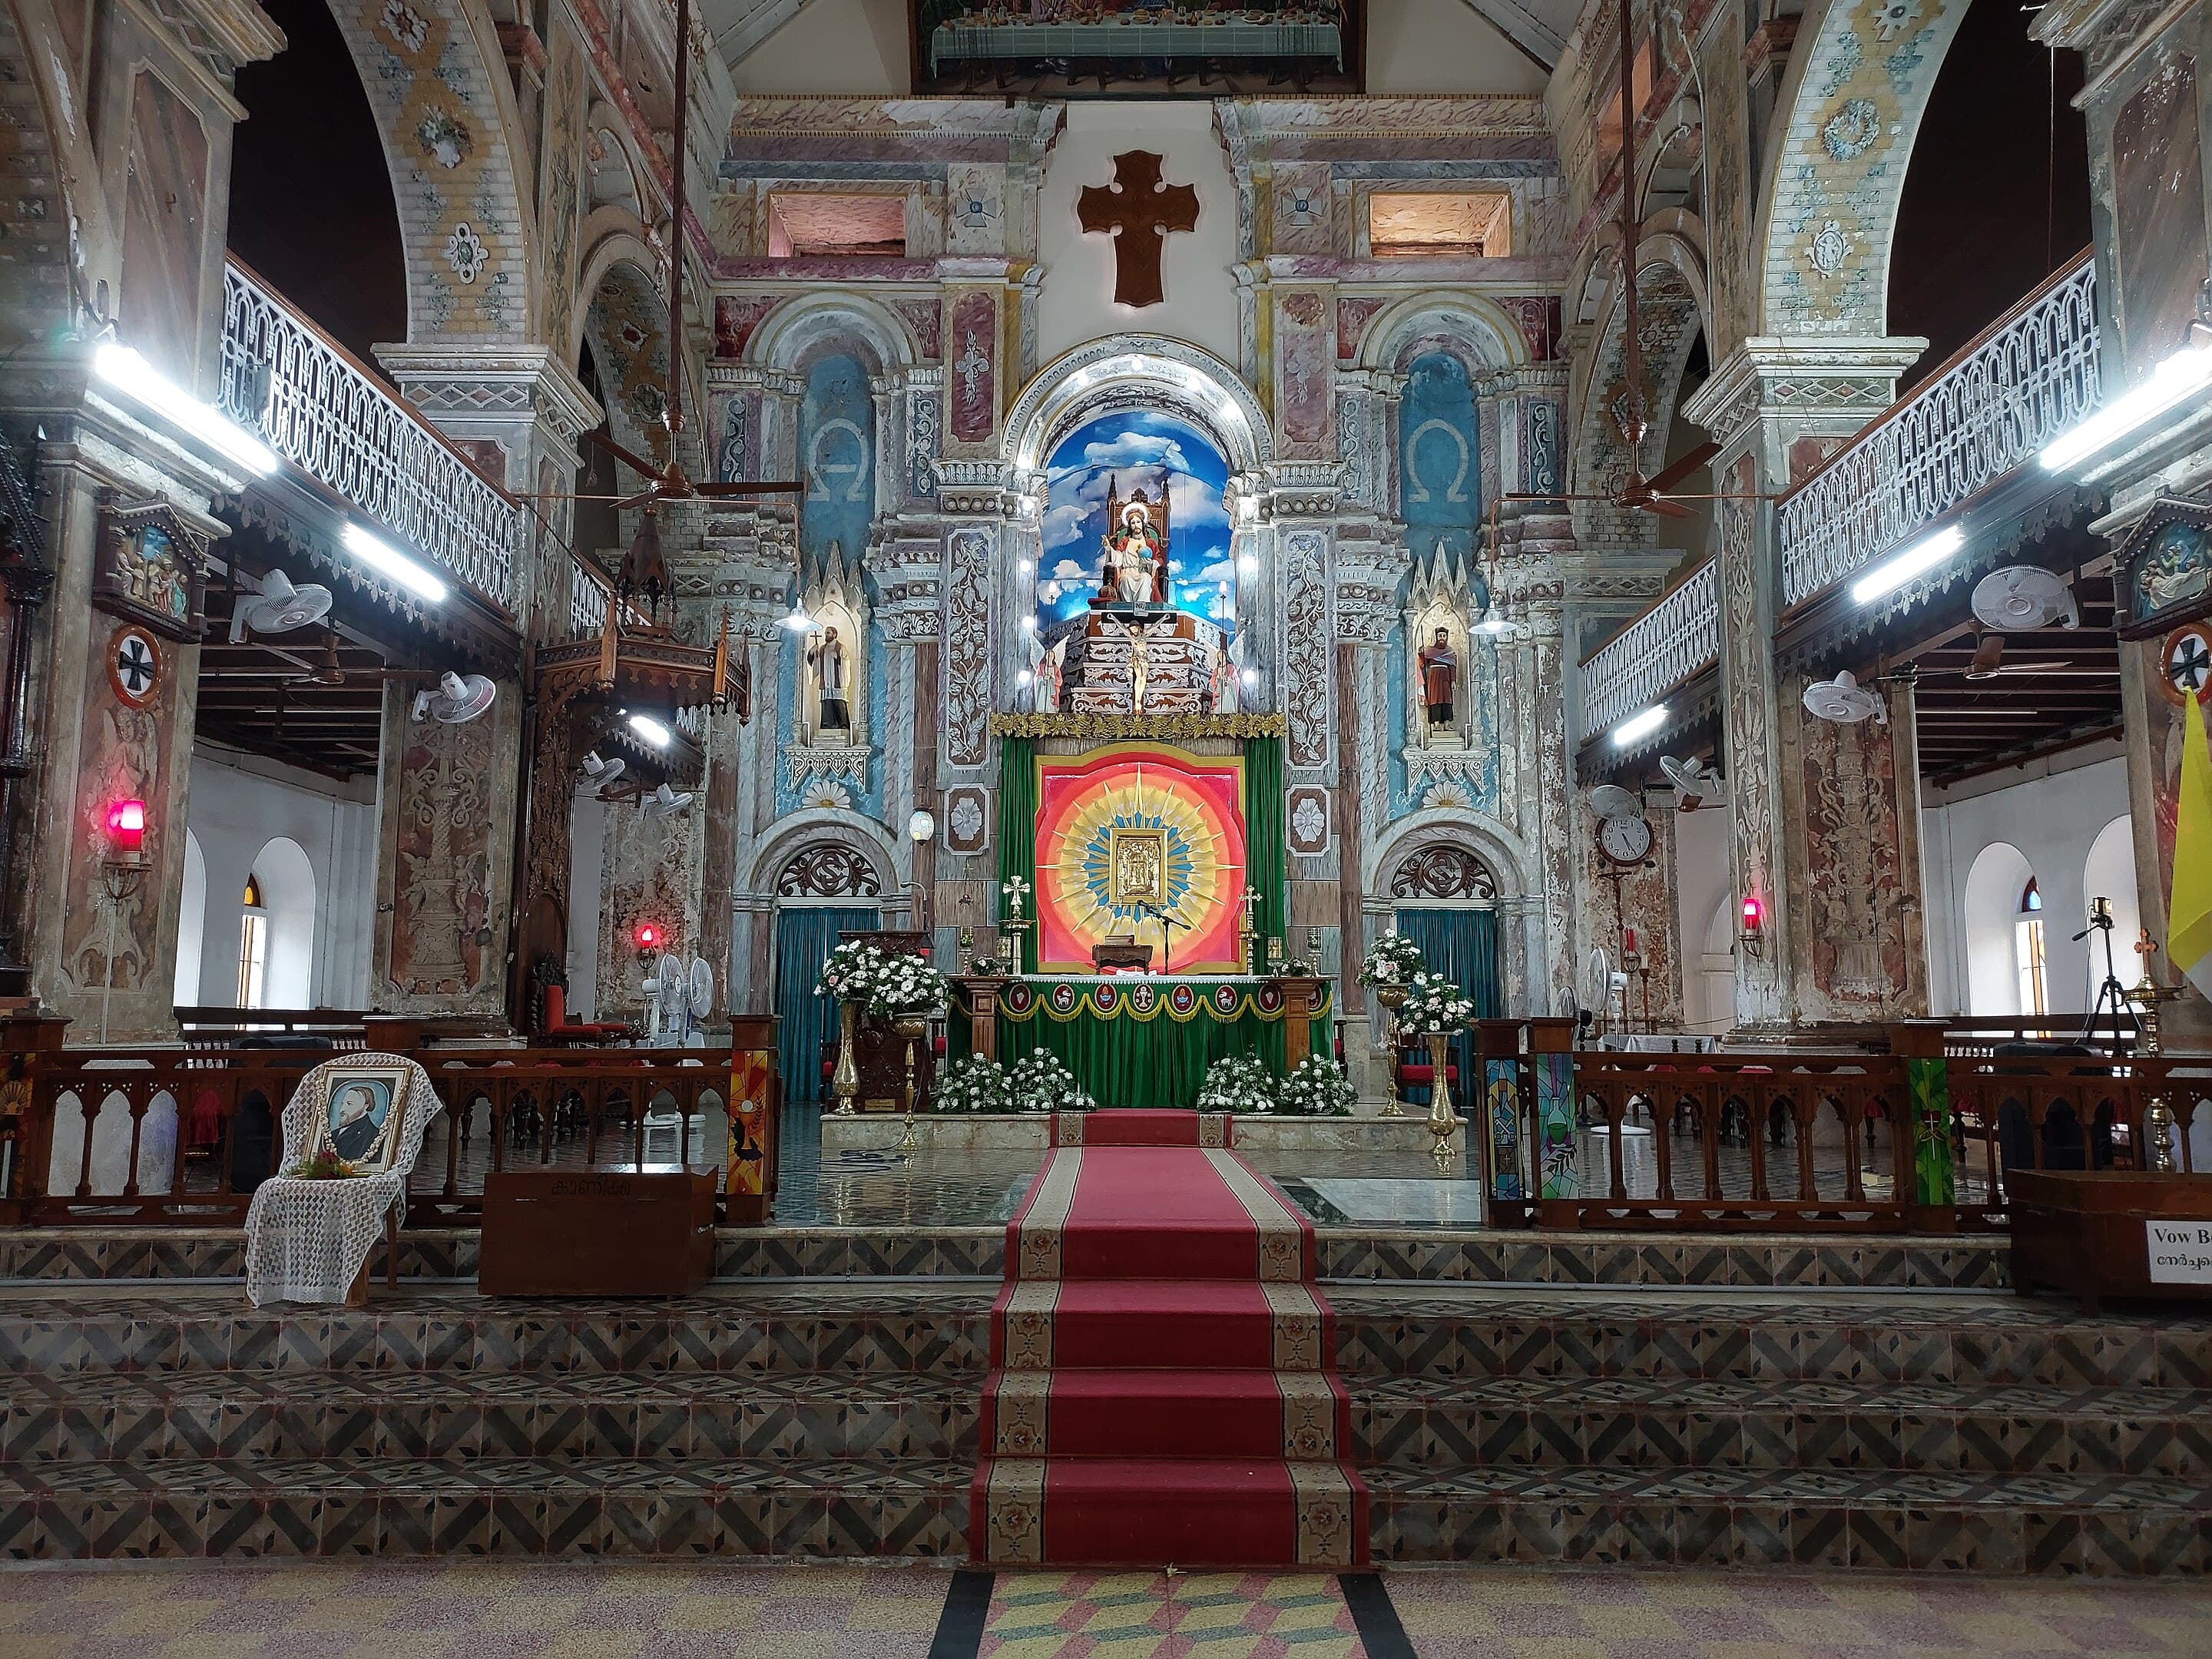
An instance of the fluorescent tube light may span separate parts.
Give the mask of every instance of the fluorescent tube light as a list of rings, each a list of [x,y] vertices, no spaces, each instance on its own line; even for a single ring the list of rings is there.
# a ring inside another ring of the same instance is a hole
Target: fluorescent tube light
[[[1865,605],[1887,596],[1914,578],[1933,568],[1963,546],[1966,539],[1963,529],[1954,524],[1932,533],[1861,577],[1852,586],[1851,596],[1856,604]]]
[[[2039,461],[2047,470],[2060,471],[2071,466],[2166,412],[2212,379],[2212,344],[2184,348],[2161,361],[2146,380],[2051,441],[2040,452]]]
[[[1612,738],[1614,746],[1625,748],[1658,728],[1665,720],[1668,712],[1668,705],[1659,703],[1625,720],[1613,729]]]
[[[665,748],[672,740],[672,734],[668,727],[657,720],[642,714],[633,714],[629,716],[629,724],[634,733],[657,748]]]
[[[354,556],[430,603],[442,603],[449,595],[448,585],[422,565],[353,522],[347,523],[343,532],[343,544]]]
[[[103,379],[168,422],[259,477],[276,471],[281,459],[272,450],[208,404],[192,397],[156,372],[138,351],[112,342],[99,345],[93,358],[95,372]]]

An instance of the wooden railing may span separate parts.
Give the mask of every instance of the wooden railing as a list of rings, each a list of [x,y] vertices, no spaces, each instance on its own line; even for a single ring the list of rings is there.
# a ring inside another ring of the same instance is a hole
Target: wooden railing
[[[7,1082],[23,1109],[0,1112],[0,1224],[234,1224],[242,1219],[258,1182],[277,1171],[283,1154],[281,1117],[302,1075],[329,1052],[300,1048],[52,1048],[5,1055]],[[730,1049],[520,1049],[431,1048],[413,1051],[447,1109],[430,1127],[410,1182],[410,1212],[417,1220],[470,1218],[480,1211],[483,1175],[519,1163],[599,1164],[678,1162],[724,1167]]]
[[[266,1036],[322,1038],[334,1049],[356,1049],[367,1047],[366,1013],[359,1010],[240,1008],[218,1006],[177,1006],[173,1011],[186,1046],[201,1050],[231,1048],[242,1039]]]
[[[2105,1054],[2132,1051],[2138,1030],[2131,1013],[2118,1018],[2103,1014],[2091,1025],[2081,1014],[2036,1016],[1952,1017],[1944,1021],[1943,1041],[1946,1054],[1955,1058],[1987,1058],[2002,1047],[2026,1044],[2084,1045]]]
[[[1948,1074],[1960,1164],[1978,1176],[1989,1210],[2002,1210],[2007,1175],[2011,1170],[2149,1168],[2153,1145],[2144,1118],[2153,1099],[2163,1100],[2174,1126],[2168,1152],[2179,1173],[2201,1172],[2191,1144],[2191,1128],[2200,1120],[2212,1123],[2212,1057],[2135,1058],[2121,1062],[2090,1058],[2005,1055],[1948,1062]]]
[[[1662,1227],[1670,1231],[1904,1231],[1917,1192],[1905,1081],[1900,1062],[1889,1057],[1797,1055],[1778,1058],[1585,1052],[1575,1054],[1576,1089],[1587,1146],[1604,1151],[1580,1172],[1580,1196],[1543,1203],[1541,1222],[1591,1227]],[[1629,1166],[1647,1146],[1652,1176],[1649,1193],[1632,1191]],[[1692,1157],[1682,1159],[1674,1143],[1686,1129]]]

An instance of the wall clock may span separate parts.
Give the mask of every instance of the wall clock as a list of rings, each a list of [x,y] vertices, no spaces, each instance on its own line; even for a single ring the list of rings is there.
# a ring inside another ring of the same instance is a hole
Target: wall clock
[[[1626,815],[1602,819],[1598,827],[1597,840],[1600,851],[1614,864],[1626,866],[1640,863],[1649,855],[1653,843],[1653,834],[1648,821],[1640,816]]]

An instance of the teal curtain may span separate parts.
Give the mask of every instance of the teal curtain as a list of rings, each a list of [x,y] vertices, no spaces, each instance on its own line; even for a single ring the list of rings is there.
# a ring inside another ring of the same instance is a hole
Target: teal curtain
[[[1036,828],[1038,802],[1035,741],[1030,738],[1005,737],[1000,739],[1001,760],[998,841],[1000,890],[994,915],[1004,918],[1009,912],[1004,884],[1016,877],[1029,884],[1023,899],[1022,914],[1033,923],[1023,935],[1021,971],[1033,974],[1036,969]]]
[[[1287,957],[1301,954],[1288,935],[1286,840],[1283,740],[1279,738],[1248,738],[1244,747],[1249,881],[1259,896],[1253,919],[1263,951],[1268,938],[1283,939]]]
[[[1475,1004],[1477,1019],[1503,1018],[1504,1012],[1498,965],[1497,913],[1488,910],[1408,908],[1397,912],[1397,931],[1418,945],[1433,970],[1442,973]],[[1472,1032],[1463,1032],[1454,1040],[1452,1052],[1459,1068],[1462,1098],[1454,1103],[1465,1115],[1468,1084],[1476,1075],[1476,1047]]]
[[[821,968],[842,932],[875,930],[880,913],[872,907],[785,908],[777,913],[775,985],[780,1066],[787,1102],[819,1103],[824,1091],[820,1066],[822,1044],[835,1039],[838,1025],[836,1002],[813,994]]]

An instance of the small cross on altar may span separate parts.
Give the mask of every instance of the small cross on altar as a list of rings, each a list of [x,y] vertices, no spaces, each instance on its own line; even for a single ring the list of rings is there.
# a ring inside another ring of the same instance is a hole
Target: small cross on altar
[[[1148,307],[1163,301],[1161,261],[1166,233],[1194,231],[1200,210],[1196,194],[1189,185],[1166,185],[1161,177],[1162,156],[1139,149],[1116,155],[1115,179],[1109,185],[1085,187],[1077,204],[1078,218],[1085,232],[1114,236],[1116,258],[1115,302],[1134,307]]]

